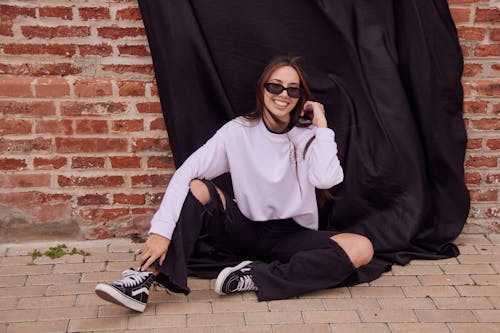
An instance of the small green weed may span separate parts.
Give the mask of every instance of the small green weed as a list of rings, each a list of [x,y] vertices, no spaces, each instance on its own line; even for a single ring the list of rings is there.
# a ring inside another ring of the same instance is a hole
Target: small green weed
[[[27,254],[32,257],[32,264],[38,258],[44,256],[54,259],[60,258],[65,255],[75,255],[90,256],[90,253],[80,249],[80,250],[74,247],[70,250],[68,249],[67,245],[63,244],[58,245],[50,248],[42,254],[37,248]]]

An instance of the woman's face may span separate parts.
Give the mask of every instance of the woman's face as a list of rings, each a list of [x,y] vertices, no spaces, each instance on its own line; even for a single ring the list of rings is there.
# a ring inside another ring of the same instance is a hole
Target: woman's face
[[[268,113],[275,121],[288,124],[290,120],[290,113],[298,103],[299,98],[291,98],[288,94],[286,90],[284,90],[279,94],[272,94],[264,88],[264,104],[265,108],[264,113]],[[289,66],[284,66],[278,68],[272,73],[267,81],[268,82],[279,84],[286,88],[291,87],[300,87],[300,80],[299,76],[294,68]]]

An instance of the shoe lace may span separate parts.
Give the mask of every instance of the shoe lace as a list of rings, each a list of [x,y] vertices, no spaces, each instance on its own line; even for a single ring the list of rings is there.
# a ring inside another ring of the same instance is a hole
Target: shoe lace
[[[239,291],[254,291],[258,290],[257,287],[253,281],[251,275],[244,275],[239,278],[238,284],[236,288]]]
[[[147,278],[151,273],[149,272],[141,272],[130,269],[122,272],[123,279],[116,281],[115,280],[115,284],[120,286],[129,287],[137,285],[145,281]]]

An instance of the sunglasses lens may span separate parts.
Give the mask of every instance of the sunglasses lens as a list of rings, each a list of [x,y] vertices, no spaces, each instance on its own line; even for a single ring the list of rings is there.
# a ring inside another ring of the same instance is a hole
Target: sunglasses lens
[[[281,94],[284,90],[286,90],[289,97],[294,98],[300,98],[302,95],[302,88],[290,87],[286,88],[280,84],[272,83],[269,82],[264,84],[264,86],[269,93],[279,95],[277,94]]]
[[[297,98],[301,97],[302,94],[302,90],[299,88],[290,88],[290,86],[287,90],[288,95],[293,98]]]
[[[266,90],[272,94],[279,94],[285,89],[282,85],[271,83],[266,83],[265,86]]]

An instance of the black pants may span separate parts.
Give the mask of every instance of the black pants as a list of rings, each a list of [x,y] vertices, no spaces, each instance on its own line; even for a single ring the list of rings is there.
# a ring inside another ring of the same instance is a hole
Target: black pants
[[[226,210],[212,182],[203,180],[209,189],[211,199],[210,203],[204,206],[189,192],[183,207],[180,218],[176,226],[164,264],[160,268],[160,273],[157,277],[158,282],[174,292],[190,293],[187,284],[187,264],[202,230],[216,247],[242,258],[254,260],[251,270],[254,281],[258,288],[257,296],[259,300],[284,299],[300,295],[307,292],[334,287],[342,283],[355,269],[347,255],[339,245],[330,238],[336,232],[310,230],[299,225],[291,219],[256,222],[248,220],[239,210],[235,202],[226,196]]]

